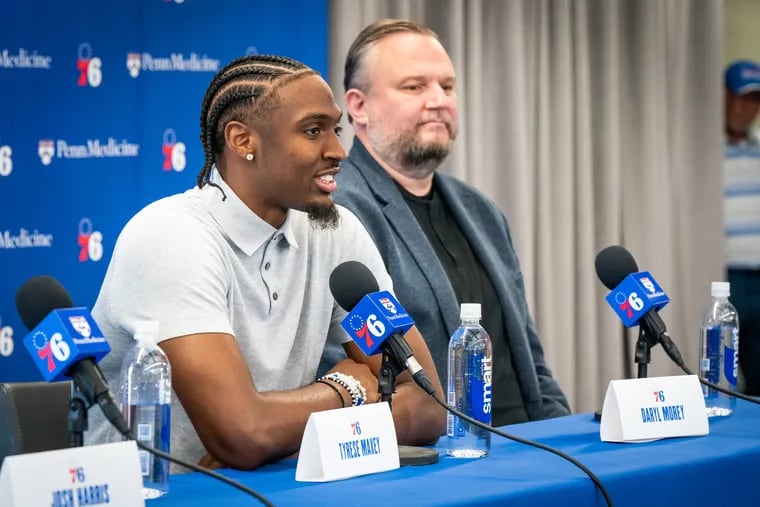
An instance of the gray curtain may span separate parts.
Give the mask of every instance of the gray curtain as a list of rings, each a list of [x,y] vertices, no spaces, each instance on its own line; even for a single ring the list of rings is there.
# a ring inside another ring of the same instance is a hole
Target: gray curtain
[[[549,363],[575,411],[599,409],[609,380],[626,377],[622,348],[632,350],[637,332],[625,330],[603,300],[608,291],[598,280],[593,266],[596,253],[607,245],[622,244],[633,253],[641,270],[649,270],[673,300],[661,313],[692,371],[696,369],[699,317],[711,280],[722,280],[721,83],[723,3],[715,0],[330,0],[330,82],[342,105],[343,59],[354,36],[367,24],[383,17],[403,17],[422,22],[437,31],[454,62],[458,75],[461,132],[452,155],[441,170],[465,179],[494,200],[508,217],[524,273],[530,304]],[[679,374],[659,346],[652,350],[649,376]],[[346,122],[345,144],[351,143],[351,129]]]

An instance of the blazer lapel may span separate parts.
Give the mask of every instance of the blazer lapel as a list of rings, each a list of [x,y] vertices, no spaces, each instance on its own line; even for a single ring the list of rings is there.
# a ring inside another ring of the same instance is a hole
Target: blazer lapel
[[[358,139],[352,148],[352,156],[357,155],[364,159],[363,163],[369,170],[361,172],[367,181],[370,191],[382,207],[384,214],[396,232],[420,271],[425,277],[433,292],[445,322],[449,326],[458,324],[459,310],[455,295],[444,269],[421,227],[392,178],[385,171],[366,151],[363,146],[357,147]],[[393,270],[393,266],[388,266],[389,270]],[[353,151],[359,151],[355,155]]]

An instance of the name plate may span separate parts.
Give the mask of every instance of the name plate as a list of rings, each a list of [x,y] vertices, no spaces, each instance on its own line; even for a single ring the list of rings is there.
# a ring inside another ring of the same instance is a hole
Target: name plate
[[[142,480],[136,444],[131,441],[122,442],[16,455],[6,457],[0,472],[0,504],[4,507],[27,507],[32,506],[73,507],[107,505],[111,507],[145,507],[142,495]]]
[[[310,482],[322,482],[347,478],[395,469],[400,466],[395,428],[388,403],[384,402],[312,413],[309,417],[301,444],[295,477],[297,481]]]
[[[611,442],[638,442],[671,437],[700,436],[710,433],[702,390],[696,374],[675,376],[620,380],[614,380],[609,383],[603,407],[600,431],[601,440]]]

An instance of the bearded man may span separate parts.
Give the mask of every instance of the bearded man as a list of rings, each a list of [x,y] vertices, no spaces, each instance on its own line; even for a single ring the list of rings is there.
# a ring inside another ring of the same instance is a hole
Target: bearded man
[[[334,200],[357,214],[373,238],[392,277],[395,293],[412,317],[427,342],[445,389],[449,337],[459,324],[459,303],[481,303],[483,316],[482,324],[491,336],[493,351],[493,388],[492,421],[495,426],[570,414],[568,402],[545,362],[542,347],[526,302],[523,279],[506,219],[495,204],[471,186],[436,171],[449,152],[457,134],[456,76],[451,60],[434,32],[427,27],[405,20],[381,20],[365,28],[354,41],[346,57],[344,82],[346,106],[355,134],[352,150],[342,164]],[[324,353],[332,364],[340,350],[333,348]]]

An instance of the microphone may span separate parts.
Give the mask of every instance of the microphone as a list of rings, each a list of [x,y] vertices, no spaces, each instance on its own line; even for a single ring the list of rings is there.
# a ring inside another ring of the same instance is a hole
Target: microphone
[[[657,312],[671,300],[648,271],[638,271],[638,267],[630,252],[621,246],[613,245],[603,249],[596,255],[595,264],[597,275],[604,285],[611,290],[605,299],[627,328],[638,325],[646,331],[650,346],[660,343],[670,358],[680,367],[685,366],[680,352],[668,334],[666,326]]]
[[[19,288],[16,295],[16,306],[22,321],[30,332],[23,340],[24,345],[31,356],[35,365],[47,382],[51,382],[71,378],[89,407],[95,404],[99,405],[105,416],[118,430],[122,435],[129,435],[129,429],[108,388],[107,382],[96,363],[111,350],[105,338],[87,309],[82,307],[73,308],[71,297],[66,290],[56,279],[46,275],[31,278]]]
[[[374,355],[381,350],[393,358],[396,363],[409,372],[416,383],[429,394],[435,396],[434,388],[403,336],[414,324],[413,320],[392,294],[387,291],[379,291],[378,283],[371,271],[363,264],[357,261],[347,261],[337,266],[331,273],[329,282],[331,293],[340,306],[348,312],[341,325],[366,355]]]

